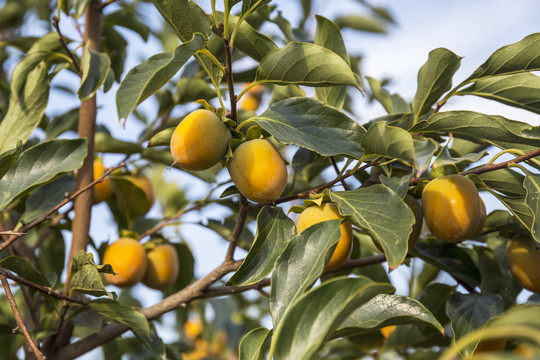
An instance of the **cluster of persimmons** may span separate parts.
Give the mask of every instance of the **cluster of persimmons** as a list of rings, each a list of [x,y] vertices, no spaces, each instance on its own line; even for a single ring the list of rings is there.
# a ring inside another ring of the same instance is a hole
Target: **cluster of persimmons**
[[[171,153],[175,164],[190,171],[203,171],[226,159],[229,176],[239,192],[248,200],[261,203],[273,202],[280,197],[286,187],[288,175],[286,164],[276,147],[266,138],[245,140],[233,150],[232,156],[227,156],[233,138],[231,130],[217,114],[210,110],[198,109],[187,115],[174,130],[170,143]],[[408,240],[409,249],[414,246],[421,234],[424,222],[432,235],[445,242],[456,243],[477,237],[484,229],[486,221],[486,208],[474,183],[467,177],[457,174],[452,174],[438,177],[430,181],[423,190],[420,201],[410,195],[405,195],[404,200],[416,218]],[[152,288],[163,290],[172,284],[178,273],[178,258],[174,248],[169,244],[152,245],[146,249],[134,239],[121,238],[107,248],[103,262],[111,264],[116,275],[106,274],[108,282],[119,286],[131,286],[140,281]],[[306,207],[298,217],[296,225],[298,233],[318,222],[341,218],[341,236],[326,269],[330,271],[340,268],[349,258],[353,243],[353,234],[351,221],[340,214],[338,207],[331,202]],[[533,238],[521,236],[510,240],[507,250],[511,272],[526,290],[540,293],[540,251],[536,251]],[[259,105],[261,97],[261,87],[253,91],[247,91],[241,105],[244,110],[255,111]],[[97,202],[106,196],[106,181],[96,186],[94,193]],[[374,242],[379,250],[384,251],[380,243]],[[96,169],[97,177],[104,169]],[[140,181],[141,187],[149,186]],[[374,168],[380,174],[382,170]]]

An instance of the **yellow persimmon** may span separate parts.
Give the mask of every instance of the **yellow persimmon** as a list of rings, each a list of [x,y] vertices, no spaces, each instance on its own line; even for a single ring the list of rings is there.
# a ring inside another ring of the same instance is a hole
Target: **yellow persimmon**
[[[177,252],[173,245],[169,244],[161,244],[158,245],[147,253],[147,258],[148,262],[145,275],[142,280],[143,284],[153,289],[161,290],[165,290],[173,284],[178,276],[179,268],[179,261]]]
[[[266,202],[276,200],[282,193],[285,188],[287,181],[287,171],[285,163],[276,149],[270,142],[264,139],[255,139],[243,143],[236,148],[231,159],[230,158],[227,167],[232,180],[240,192],[247,198],[256,202]]]
[[[336,219],[344,219],[344,217],[340,215],[336,205],[332,203],[326,203],[319,206],[311,206],[302,211],[297,220],[296,225],[297,233],[300,233],[311,225],[324,221]],[[350,221],[344,221],[340,226],[341,236],[329,262],[326,268],[327,271],[331,271],[339,268],[348,260],[352,249],[353,242],[352,225]]]
[[[228,149],[229,142],[232,138],[230,130],[215,113],[204,109],[200,109],[192,112],[183,119],[175,129],[171,138],[171,153],[175,163],[188,170],[198,171],[207,169],[218,163],[224,156]]]
[[[109,284],[115,285],[119,287],[128,287],[136,284],[141,281],[146,271],[147,263],[146,253],[143,247],[137,240],[130,238],[120,238],[106,248],[103,258],[103,264],[110,264],[116,274],[105,274],[105,278]]]
[[[477,189],[471,180],[461,175],[454,174],[439,177],[429,182],[424,189],[422,195],[423,213],[426,224],[433,235],[442,240],[447,242],[454,243],[459,242],[474,236],[481,222],[481,204]]]
[[[96,184],[93,189],[93,204],[99,203],[103,201],[107,201],[112,195],[113,191],[109,178],[105,177],[101,182]],[[106,168],[103,163],[101,158],[95,158],[93,165],[94,181],[101,177],[106,170]]]
[[[537,250],[535,241],[531,237],[523,236],[519,236],[509,240],[507,247],[507,256],[511,272],[516,280],[526,289],[535,293],[540,293],[540,250]]]

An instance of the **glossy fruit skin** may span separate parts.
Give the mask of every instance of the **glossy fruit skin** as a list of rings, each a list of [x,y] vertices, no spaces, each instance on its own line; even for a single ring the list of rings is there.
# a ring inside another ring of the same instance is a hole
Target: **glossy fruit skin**
[[[412,228],[412,231],[409,236],[408,241],[408,248],[410,249],[414,247],[420,236],[423,224],[423,215],[422,208],[419,202],[412,196],[407,194],[403,200],[409,207],[412,211],[415,217],[415,222]],[[374,240],[373,242],[376,247],[382,252],[384,252],[383,248],[378,242]]]
[[[332,203],[326,203],[319,206],[311,206],[302,211],[297,220],[296,225],[297,233],[300,234],[303,230],[314,224],[324,221],[336,219],[344,219],[344,217],[340,215],[336,205]],[[353,242],[352,225],[350,221],[345,221],[340,226],[341,236],[328,264],[327,263],[326,271],[330,271],[338,269],[340,267],[348,260],[352,250]]]
[[[456,243],[473,237],[481,220],[481,204],[477,189],[471,180],[461,175],[454,174],[439,177],[429,182],[424,189],[422,195],[423,213],[426,224],[433,235],[441,240],[452,243]]]
[[[111,184],[109,178],[105,177],[101,182],[96,184],[93,189],[93,199],[92,203],[97,204],[103,201],[107,201],[111,197],[113,192]],[[101,177],[104,171],[105,173],[106,168],[100,158],[95,158],[93,165],[94,181]]]
[[[233,158],[230,159],[227,167],[232,180],[238,189],[246,198],[255,202],[267,202],[276,200],[282,193],[286,186],[287,182],[287,171],[285,163],[276,149],[270,142],[264,139],[255,139],[244,142],[236,148],[233,154]]]
[[[205,170],[213,166],[222,160],[228,149],[228,144],[232,137],[230,130],[228,128],[215,113],[204,109],[198,109],[186,116],[175,129],[171,138],[171,153],[175,163],[180,165],[184,169],[196,171]]]
[[[106,248],[103,258],[103,264],[111,264],[116,275],[106,273],[105,278],[108,283],[122,288],[132,286],[141,281],[146,271],[147,265],[147,261],[146,252],[141,244],[137,240],[130,238],[120,238]]]
[[[138,187],[142,189],[146,195],[148,199],[148,206],[141,208],[139,199],[131,198],[125,199],[130,210],[130,214],[132,218],[143,216],[151,209],[155,201],[155,196],[152,184],[149,178],[143,173],[140,173],[135,175],[126,175],[125,177],[133,183]],[[137,204],[133,203],[131,202],[137,202]]]
[[[478,224],[473,237],[475,237],[481,234],[486,223],[487,215],[487,210],[484,202],[481,197],[480,200],[480,216]]]
[[[179,261],[177,252],[173,245],[169,244],[162,244],[158,245],[147,253],[147,257],[148,263],[144,277],[142,281],[144,285],[148,286],[150,288],[163,291],[170,287],[175,281],[178,275],[179,269]]]
[[[516,280],[526,289],[535,293],[540,293],[540,250],[536,249],[535,241],[531,237],[523,236],[519,236],[509,240],[507,247],[507,256],[511,272]]]

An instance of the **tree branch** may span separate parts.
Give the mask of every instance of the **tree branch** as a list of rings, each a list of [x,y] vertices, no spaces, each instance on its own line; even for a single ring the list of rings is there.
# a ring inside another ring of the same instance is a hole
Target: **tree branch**
[[[59,40],[62,45],[66,51],[71,60],[79,75],[82,75],[82,71],[73,53],[69,48],[61,32],[59,25],[59,20],[57,16],[53,16],[52,21],[53,19],[53,25],[57,32],[59,37]]]
[[[199,210],[204,206],[201,202],[197,202],[190,207],[186,209],[184,209],[173,215],[163,220],[150,229],[146,231],[146,232],[139,236],[139,240],[143,240],[142,239],[155,233],[165,227],[172,221],[179,218],[184,215],[192,211]]]
[[[23,278],[10,272],[4,268],[0,267],[0,275],[10,279],[21,285],[31,288],[54,298],[65,301],[76,303],[80,305],[87,305],[86,301],[80,299],[74,298],[60,294],[54,291],[49,287],[47,287],[34,283]]]
[[[236,249],[239,238],[245,224],[247,216],[248,210],[248,204],[246,199],[241,193],[239,199],[240,208],[236,223],[231,236],[225,259],[225,262],[229,262],[233,261],[234,253]]]
[[[6,277],[4,274],[0,274],[0,279],[5,292],[9,303],[19,328],[22,332],[31,349],[35,356],[38,360],[42,360],[46,359],[43,355],[38,347],[31,337],[25,325],[20,313],[17,305],[15,301]]]
[[[91,98],[82,102],[79,113],[78,134],[79,138],[87,138],[88,152],[81,168],[78,172],[76,177],[77,189],[83,188],[89,184],[94,180],[93,168],[94,156],[94,138],[95,134],[97,110],[96,98],[95,95]],[[89,241],[89,231],[91,218],[92,198],[92,191],[81,194],[75,202],[74,207],[75,213],[72,226],[72,232],[73,236],[67,265],[68,273],[68,279],[73,257],[81,250],[85,250]],[[89,43],[89,49],[99,51],[100,47],[102,14],[101,3],[99,0],[92,0],[86,8],[85,17],[84,41]]]
[[[230,47],[229,40],[225,35],[225,31],[223,23],[219,22],[218,27],[222,35],[225,50],[226,60],[225,74],[227,79],[230,102],[231,109],[230,110],[232,120],[235,122],[235,128],[238,123],[237,114],[237,105],[236,96],[234,93],[234,84],[232,68],[232,51]]]

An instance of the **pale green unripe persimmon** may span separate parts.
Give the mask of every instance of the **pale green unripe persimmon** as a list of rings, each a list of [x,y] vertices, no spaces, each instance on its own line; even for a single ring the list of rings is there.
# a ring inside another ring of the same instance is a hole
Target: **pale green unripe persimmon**
[[[229,142],[232,138],[230,130],[215,113],[204,109],[199,109],[192,112],[183,119],[175,129],[171,138],[171,153],[175,163],[180,165],[184,169],[196,171],[205,170],[213,166],[222,160],[228,149]]]
[[[302,211],[297,220],[296,225],[297,232],[298,234],[308,227],[320,222],[337,219],[344,219],[344,217],[340,215],[336,205],[332,203],[326,203],[319,206],[311,206]],[[351,221],[344,221],[340,226],[341,236],[326,268],[327,271],[335,270],[342,266],[349,258],[352,250],[353,241],[352,226]]]
[[[232,180],[237,188],[246,198],[255,202],[267,202],[276,200],[282,193],[286,186],[287,182],[287,171],[285,163],[276,149],[270,142],[264,139],[255,139],[244,142],[236,148],[231,159],[230,159],[227,167]]]

